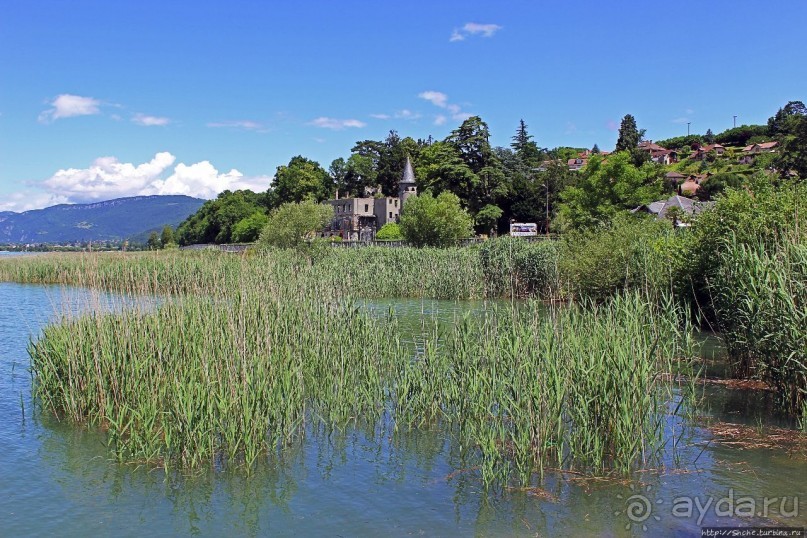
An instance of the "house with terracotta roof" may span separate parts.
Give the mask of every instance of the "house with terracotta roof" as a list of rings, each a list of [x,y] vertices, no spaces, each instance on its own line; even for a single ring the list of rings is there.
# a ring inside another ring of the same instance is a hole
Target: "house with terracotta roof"
[[[588,161],[588,157],[580,157],[576,157],[578,158],[568,159],[567,163],[568,169],[574,171],[578,171],[582,169],[586,165]]]
[[[702,183],[708,180],[708,178],[713,174],[709,173],[704,174],[692,174],[682,183],[678,186],[678,192],[681,196],[686,194],[693,195],[699,190]]]
[[[779,142],[775,141],[759,143],[748,145],[742,149],[742,154],[738,161],[742,164],[752,164],[757,155],[765,153],[774,153],[778,151]]]
[[[678,161],[678,153],[674,150],[667,149],[652,142],[652,140],[639,142],[638,149],[650,153],[651,159],[654,162],[666,165],[669,165]]]
[[[689,156],[693,160],[703,160],[709,153],[713,151],[717,156],[721,156],[726,152],[726,148],[720,144],[715,143],[703,146],[700,146],[693,150],[692,154]]]
[[[682,183],[686,180],[688,176],[677,172],[672,171],[665,174],[665,179],[671,184],[677,185]]]

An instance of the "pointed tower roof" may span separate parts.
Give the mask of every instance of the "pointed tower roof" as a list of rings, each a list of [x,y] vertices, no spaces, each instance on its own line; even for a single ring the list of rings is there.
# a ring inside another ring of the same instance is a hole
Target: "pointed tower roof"
[[[416,182],[414,173],[410,158],[407,156],[402,179],[401,179],[400,183],[408,183],[415,184]]]

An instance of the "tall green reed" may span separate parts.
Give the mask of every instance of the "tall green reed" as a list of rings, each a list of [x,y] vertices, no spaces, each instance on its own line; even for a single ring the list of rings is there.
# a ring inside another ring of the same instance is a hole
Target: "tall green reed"
[[[741,242],[732,234],[722,252],[718,268],[710,282],[718,327],[729,351],[732,374],[743,377],[756,377],[769,383],[774,389],[781,408],[788,413],[801,417],[803,428],[807,422],[807,316],[807,246],[793,237],[784,237],[778,241],[760,240],[753,242]]]

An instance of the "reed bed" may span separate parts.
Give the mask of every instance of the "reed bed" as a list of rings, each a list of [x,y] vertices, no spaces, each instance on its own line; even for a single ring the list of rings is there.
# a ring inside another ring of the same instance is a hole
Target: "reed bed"
[[[419,426],[428,421],[446,422],[458,428],[461,445],[477,450],[484,478],[500,479],[513,473],[528,484],[532,473],[550,467],[599,474],[614,471],[625,473],[653,462],[659,455],[672,387],[666,380],[668,372],[686,370],[693,364],[694,348],[685,311],[670,305],[660,308],[635,293],[618,296],[604,305],[566,306],[549,311],[533,302],[518,310],[495,308],[480,316],[467,316],[446,333],[443,344],[429,346],[421,356],[409,363],[397,381],[396,417],[401,424]]]
[[[74,421],[99,425],[107,430],[111,446],[121,460],[158,462],[190,468],[218,461],[254,463],[257,457],[296,439],[312,416],[341,426],[358,417],[378,417],[386,405],[383,378],[393,363],[401,363],[403,350],[389,325],[373,320],[344,301],[330,299],[290,278],[270,291],[260,290],[261,279],[244,279],[232,289],[225,274],[220,281],[211,278],[210,297],[186,295],[169,299],[152,311],[136,309],[116,314],[96,312],[47,327],[39,340],[31,345],[32,366],[36,376],[36,393],[43,407]]]
[[[70,284],[166,297],[160,304],[116,313],[96,311],[51,325],[30,348],[37,396],[42,408],[73,421],[105,427],[112,450],[123,461],[140,461],[192,469],[208,465],[247,465],[302,439],[310,424],[339,428],[384,422],[399,431],[437,425],[453,436],[470,466],[478,466],[487,484],[515,480],[528,485],[546,468],[564,468],[592,474],[625,473],[654,461],[664,443],[664,419],[670,397],[669,374],[678,359],[692,357],[688,320],[680,308],[643,299],[638,292],[623,294],[603,304],[571,305],[549,309],[539,302],[513,303],[513,308],[493,307],[463,318],[449,328],[426,329],[416,350],[401,343],[413,335],[402,335],[394,319],[373,317],[355,305],[354,297],[382,296],[385,281],[401,296],[418,297],[433,293],[474,298],[485,293],[464,270],[482,272],[467,249],[441,253],[421,250],[367,249],[349,261],[336,254],[312,259],[290,252],[272,251],[239,256],[217,253],[151,253],[130,255],[52,256],[0,264],[0,279]]]
[[[778,241],[762,240],[749,243],[741,242],[731,235],[720,257],[719,267],[710,283],[713,295],[717,322],[732,359],[730,366],[735,376],[760,379],[774,388],[780,407],[789,414],[800,417],[802,429],[807,429],[807,323],[807,247],[796,237],[785,237]]]

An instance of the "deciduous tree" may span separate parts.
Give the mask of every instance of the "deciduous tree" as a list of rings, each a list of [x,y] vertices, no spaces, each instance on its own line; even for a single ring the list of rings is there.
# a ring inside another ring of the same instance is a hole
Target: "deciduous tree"
[[[473,232],[473,219],[462,207],[459,199],[454,193],[444,192],[435,197],[427,192],[412,198],[408,199],[402,210],[400,221],[401,232],[406,240],[413,245],[418,247],[429,246],[449,246],[455,244],[457,240],[472,236]]]

